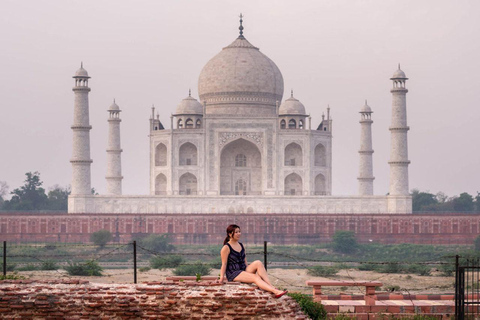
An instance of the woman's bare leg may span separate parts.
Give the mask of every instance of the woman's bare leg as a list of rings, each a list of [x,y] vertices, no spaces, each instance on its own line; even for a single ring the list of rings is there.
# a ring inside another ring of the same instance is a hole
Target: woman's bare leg
[[[242,271],[234,280],[235,281],[245,283],[254,283],[260,288],[266,291],[271,292],[275,294],[278,294],[282,292],[264,281],[259,275],[255,274],[246,271]]]
[[[258,260],[257,260],[249,264],[249,265],[246,269],[247,272],[255,274],[256,272],[264,281],[265,282],[271,286],[273,286],[270,281],[266,270],[262,262]]]

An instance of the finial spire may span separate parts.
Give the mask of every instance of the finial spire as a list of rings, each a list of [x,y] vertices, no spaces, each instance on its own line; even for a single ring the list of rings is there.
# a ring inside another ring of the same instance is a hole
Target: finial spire
[[[243,22],[243,15],[241,12],[239,17],[240,19],[239,33],[239,37],[237,37],[242,39],[244,38],[243,34],[243,30],[244,28],[242,24]]]
[[[400,67],[400,63],[398,63],[398,70],[402,69]]]
[[[115,98],[113,100],[114,103],[116,103]]]
[[[191,97],[191,89],[189,87],[189,97]]]
[[[293,98],[293,89],[291,89],[291,98]]]
[[[367,105],[367,99],[365,99],[365,105]]]
[[[81,61],[81,68],[83,68],[83,61]]]

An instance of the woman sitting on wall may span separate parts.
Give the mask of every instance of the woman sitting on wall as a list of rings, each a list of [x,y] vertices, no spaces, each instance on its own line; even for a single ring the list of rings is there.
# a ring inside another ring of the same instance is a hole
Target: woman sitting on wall
[[[227,236],[224,241],[224,245],[221,250],[221,257],[222,263],[219,281],[223,283],[227,280],[245,283],[255,283],[260,288],[266,291],[272,292],[277,299],[287,293],[287,291],[282,291],[275,288],[271,283],[269,279],[265,268],[262,262],[258,260],[249,265],[247,262],[245,250],[243,244],[239,242],[241,235],[240,227],[236,225],[229,225],[226,230]]]

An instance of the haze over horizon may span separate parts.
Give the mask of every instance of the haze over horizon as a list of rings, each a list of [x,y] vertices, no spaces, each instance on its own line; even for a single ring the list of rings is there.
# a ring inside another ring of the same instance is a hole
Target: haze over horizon
[[[156,2],[106,1],[20,1],[4,0],[0,31],[3,44],[0,53],[0,63],[3,75],[0,80],[1,111],[0,129],[3,145],[0,161],[0,180],[8,183],[10,191],[22,185],[27,171],[39,171],[46,189],[56,184],[63,186],[70,184],[71,174],[73,103],[73,76],[82,61],[90,76],[90,104],[92,185],[102,195],[106,189],[107,110],[115,98],[122,111],[121,129],[123,185],[123,194],[149,194],[149,119],[153,103],[164,126],[170,129],[170,116],[192,88],[192,96],[198,99],[197,82],[201,70],[208,61],[238,36],[238,14],[243,13],[244,36],[277,64],[283,75],[285,86],[284,100],[289,97],[291,88],[312,117],[312,129],[317,127],[329,104],[333,121],[333,195],[356,195],[357,189],[360,109],[367,100],[373,111],[374,193],[381,196],[388,192],[389,177],[391,97],[391,77],[399,63],[409,79],[406,86],[409,90],[407,97],[410,187],[434,193],[441,191],[452,197],[466,191],[474,196],[480,189],[480,148],[476,147],[480,134],[480,41],[480,20],[476,17],[480,7],[479,1],[360,1],[235,1],[229,0]]]

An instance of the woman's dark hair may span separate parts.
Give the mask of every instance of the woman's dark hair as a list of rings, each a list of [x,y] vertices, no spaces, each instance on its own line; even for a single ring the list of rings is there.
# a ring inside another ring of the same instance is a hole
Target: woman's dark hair
[[[230,234],[234,233],[236,229],[240,229],[241,228],[237,225],[234,224],[230,225],[229,225],[226,230],[227,236],[224,241],[223,245],[225,245],[230,239]]]

